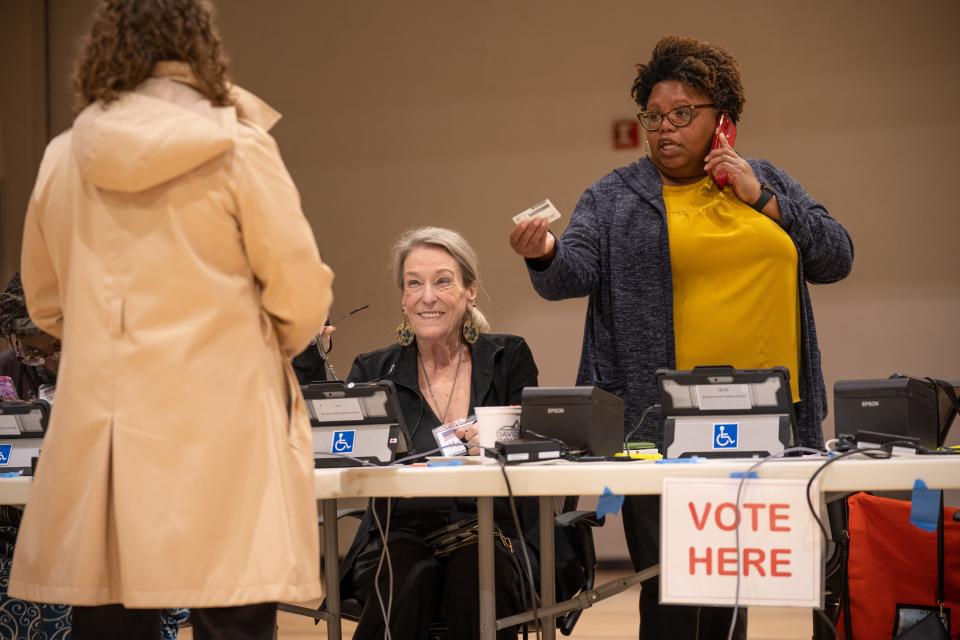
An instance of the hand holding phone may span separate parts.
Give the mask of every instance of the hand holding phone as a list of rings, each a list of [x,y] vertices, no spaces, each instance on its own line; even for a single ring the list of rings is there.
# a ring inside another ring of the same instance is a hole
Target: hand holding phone
[[[722,113],[718,121],[713,138],[711,146],[711,151],[721,147],[720,137],[722,133],[726,138],[731,147],[734,145],[737,131],[736,126],[726,113]],[[723,189],[728,183],[728,178],[726,174],[719,174],[713,173],[711,177],[719,189]]]

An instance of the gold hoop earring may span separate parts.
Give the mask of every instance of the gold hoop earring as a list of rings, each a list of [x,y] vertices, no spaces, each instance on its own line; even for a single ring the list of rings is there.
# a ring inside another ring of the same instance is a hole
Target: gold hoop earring
[[[402,321],[398,326],[396,331],[397,333],[397,341],[400,345],[405,347],[410,345],[414,339],[414,332],[405,314],[404,313]]]
[[[474,321],[469,316],[463,321],[462,333],[464,340],[469,344],[473,344],[477,342],[480,334],[480,330]]]

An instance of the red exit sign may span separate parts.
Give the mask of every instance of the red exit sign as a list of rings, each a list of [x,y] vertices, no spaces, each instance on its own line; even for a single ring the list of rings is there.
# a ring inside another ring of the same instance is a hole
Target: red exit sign
[[[638,148],[640,146],[639,123],[636,119],[623,119],[612,122],[612,128],[613,148],[617,150]]]

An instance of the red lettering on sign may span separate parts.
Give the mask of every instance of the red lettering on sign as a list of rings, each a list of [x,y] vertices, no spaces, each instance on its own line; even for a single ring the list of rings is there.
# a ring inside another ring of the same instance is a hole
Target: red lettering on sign
[[[743,509],[747,509],[750,513],[750,526],[752,531],[758,531],[759,525],[759,510],[764,509],[766,505],[759,503],[744,503],[742,506]]]
[[[706,502],[702,517],[698,517],[696,506],[693,502],[689,502],[688,504],[692,519],[693,519],[694,525],[698,531],[702,531],[704,527],[712,506],[710,502]]]
[[[786,523],[790,520],[790,505],[785,503],[776,503],[768,505],[761,503],[744,503],[739,509],[733,502],[726,502],[719,504],[714,510],[711,502],[704,503],[701,512],[694,502],[689,502],[688,507],[695,528],[699,531],[704,530],[707,522],[712,518],[719,529],[725,531],[733,531],[739,526],[743,510],[747,511],[750,529],[757,532],[760,528],[762,510],[768,510],[768,520],[770,532],[789,532],[793,529]]]
[[[738,563],[737,549],[733,547],[727,548],[719,548],[717,556],[718,571],[718,575],[729,576],[737,575],[738,569],[737,565]]]
[[[780,532],[787,532],[791,531],[791,527],[778,525],[777,522],[781,520],[789,520],[789,513],[778,513],[781,511],[788,511],[791,505],[784,503],[776,503],[770,505],[770,527],[771,531]]]
[[[784,569],[780,569],[780,566],[789,567],[791,563],[790,555],[791,549],[772,549],[770,560],[771,570],[770,572],[772,577],[792,577],[792,572]]]
[[[729,502],[719,504],[715,511],[715,521],[719,529],[726,531],[732,531],[736,529],[740,520],[739,512],[734,504]],[[733,514],[733,519],[731,524],[724,524],[721,514],[725,511],[731,511]]]
[[[756,570],[760,577],[765,577],[766,573],[763,568],[762,564],[765,558],[765,553],[763,549],[753,548],[748,548],[744,550],[743,557],[743,566],[744,576],[750,576],[750,567],[753,566]]]
[[[696,557],[696,551],[694,547],[689,547],[689,575],[696,575],[696,565],[700,563],[704,564],[706,568],[706,575],[708,576],[712,575],[712,548],[709,547],[705,549],[705,557]]]
[[[757,575],[761,577],[791,577],[792,573],[789,569],[792,562],[789,549],[774,549],[769,554],[762,548],[749,547],[742,549],[739,570],[743,576]],[[715,571],[717,576],[735,576],[738,572],[738,556],[736,547],[707,547],[699,551],[694,547],[689,547],[689,562],[688,569],[689,575],[694,576],[699,570],[702,575],[713,576]]]

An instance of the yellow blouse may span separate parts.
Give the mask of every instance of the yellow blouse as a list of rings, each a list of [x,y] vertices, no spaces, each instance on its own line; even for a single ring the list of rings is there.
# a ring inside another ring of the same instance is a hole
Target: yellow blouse
[[[663,195],[666,207],[673,282],[674,316],[677,368],[683,370],[699,365],[731,365],[737,368],[764,368],[778,365],[788,367],[793,401],[799,402],[799,315],[797,250],[788,234],[774,221],[740,201],[730,190],[720,191],[708,176],[697,183],[685,186],[663,186]]]

